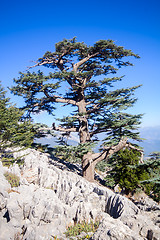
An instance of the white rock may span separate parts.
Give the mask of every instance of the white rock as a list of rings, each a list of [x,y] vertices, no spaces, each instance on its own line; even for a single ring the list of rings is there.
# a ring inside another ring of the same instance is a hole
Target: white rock
[[[94,235],[92,239],[97,240],[104,239],[118,239],[139,240],[154,237],[155,240],[159,240],[159,227],[155,225],[157,216],[160,215],[158,206],[156,206],[157,213],[153,217],[151,213],[144,214],[134,203],[119,194],[116,194],[108,188],[100,186],[95,183],[89,183],[83,178],[72,172],[68,172],[66,165],[62,168],[61,164],[57,164],[54,160],[50,159],[47,154],[43,154],[33,149],[27,149],[22,151],[18,151],[14,153],[15,158],[22,156],[25,164],[20,168],[15,164],[9,168],[9,171],[16,174],[20,177],[20,186],[12,189],[6,180],[3,174],[7,169],[2,166],[0,161],[0,216],[1,230],[3,227],[3,235],[0,239],[1,240],[5,234],[9,234],[7,239],[14,239],[13,235],[24,232],[23,240],[41,240],[39,239],[49,240],[56,235],[60,238],[65,239],[64,233],[67,226],[72,225],[77,222],[88,221],[88,222],[98,220],[102,221],[97,231]],[[54,164],[61,167],[63,170],[56,168]]]
[[[106,214],[104,219],[102,221],[98,229],[94,234],[91,239],[94,240],[145,240],[135,232],[131,230],[128,226],[124,225],[119,219],[114,219],[107,214]]]

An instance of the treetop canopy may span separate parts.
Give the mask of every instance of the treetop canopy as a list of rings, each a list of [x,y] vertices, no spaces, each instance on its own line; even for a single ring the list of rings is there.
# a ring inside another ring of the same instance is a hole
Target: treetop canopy
[[[126,112],[129,107],[133,106],[137,99],[133,96],[135,91],[141,85],[125,88],[116,89],[113,84],[122,80],[124,76],[115,76],[119,68],[134,65],[127,58],[132,57],[139,58],[139,56],[131,51],[117,45],[111,40],[99,40],[92,46],[88,46],[82,42],[77,42],[76,38],[69,40],[65,39],[59,42],[55,46],[55,51],[51,52],[47,51],[42,58],[38,59],[35,65],[30,68],[43,66],[51,69],[51,73],[47,75],[40,71],[36,72],[32,72],[20,73],[20,77],[14,80],[16,85],[10,89],[13,93],[24,97],[25,103],[24,107],[28,112],[28,114],[46,110],[48,113],[53,114],[56,106],[60,103],[64,106],[69,105],[73,107],[69,116],[64,116],[61,120],[61,125],[57,127],[54,124],[54,129],[68,133],[75,132],[79,133],[80,144],[88,144],[97,139],[98,133],[105,133],[104,145],[109,144],[110,151],[105,149],[104,154],[94,159],[99,159],[103,157],[109,156],[111,152],[117,151],[127,144],[127,137],[137,140],[140,140],[138,131],[137,130],[142,114],[133,115]],[[66,91],[63,90],[68,84]],[[88,159],[90,157],[86,155]]]

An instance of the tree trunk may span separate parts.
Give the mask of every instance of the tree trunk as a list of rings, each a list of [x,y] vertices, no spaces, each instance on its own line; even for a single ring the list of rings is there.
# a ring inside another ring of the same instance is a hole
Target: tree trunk
[[[78,105],[78,112],[83,115],[79,118],[79,131],[80,143],[86,143],[90,141],[91,140],[90,137],[88,126],[88,120],[85,114],[86,114],[86,105],[84,97],[84,93],[79,93],[79,97],[81,100]],[[94,178],[95,164],[92,159],[92,152],[88,152],[88,153],[84,155],[82,161],[82,165],[83,177],[89,181],[92,182],[94,181]]]
[[[83,177],[89,181],[93,182],[94,180],[94,173],[96,164],[104,159],[106,159],[106,160],[115,153],[124,148],[127,144],[127,137],[123,138],[122,138],[117,145],[110,147],[107,149],[102,153],[96,153],[88,152],[88,153],[84,155],[82,163]]]
[[[80,101],[78,107],[78,111],[80,114],[84,114],[84,116],[80,117],[79,120],[79,129],[80,143],[87,143],[85,142],[90,141],[90,138],[88,126],[88,120],[86,116],[85,117],[86,111],[86,106],[85,101],[84,99]]]
[[[88,153],[84,155],[83,159],[82,164],[83,177],[89,181],[92,182],[94,181],[95,165],[95,162],[92,161],[92,153],[88,152]]]

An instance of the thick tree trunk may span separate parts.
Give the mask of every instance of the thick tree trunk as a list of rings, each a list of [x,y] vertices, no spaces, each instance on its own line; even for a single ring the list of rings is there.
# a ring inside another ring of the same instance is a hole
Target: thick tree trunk
[[[94,181],[95,165],[95,162],[92,161],[92,153],[88,152],[86,155],[85,154],[83,158],[82,165],[83,177],[89,181],[92,182]]]
[[[94,181],[94,173],[96,164],[104,159],[106,159],[106,160],[115,153],[124,148],[127,144],[127,137],[123,138],[122,138],[116,146],[109,147],[101,153],[96,153],[88,152],[88,153],[84,155],[82,163],[83,175],[83,177],[87,179],[89,181]]]
[[[87,143],[85,142],[90,141],[90,138],[88,126],[88,120],[86,116],[85,117],[86,111],[86,106],[85,101],[84,99],[80,101],[78,106],[78,110],[80,114],[84,114],[83,116],[79,118],[79,129],[80,143]]]
[[[81,115],[82,113],[82,117],[79,118],[79,132],[80,142],[81,144],[86,143],[90,141],[90,136],[88,126],[88,120],[85,114],[86,114],[86,105],[83,93],[79,93],[79,97],[81,100],[78,105],[78,110]],[[92,182],[94,181],[94,178],[95,164],[92,160],[92,152],[88,152],[88,153],[84,155],[82,161],[82,165],[83,177],[89,181]]]

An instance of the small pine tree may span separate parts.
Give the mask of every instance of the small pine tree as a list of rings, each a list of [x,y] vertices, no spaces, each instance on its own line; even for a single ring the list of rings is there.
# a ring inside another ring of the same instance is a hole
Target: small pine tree
[[[119,184],[119,185],[123,190],[126,194],[132,193],[137,188],[140,186],[140,181],[144,180],[149,178],[149,174],[147,172],[145,168],[143,169],[139,167],[140,156],[140,152],[136,150],[132,149],[126,149],[128,148],[120,150],[116,155],[115,153],[111,159],[110,157],[109,163],[109,167],[110,165],[111,169],[108,173],[105,179],[106,181],[106,185],[113,188],[115,185]]]
[[[9,98],[6,98],[6,93],[0,83],[0,156],[7,147],[14,147],[18,146],[22,147],[30,147],[33,142],[35,132],[32,125],[29,120],[24,120],[23,117],[23,112],[9,102]]]

